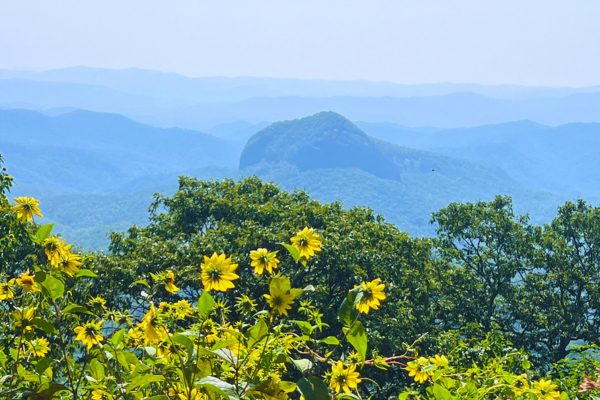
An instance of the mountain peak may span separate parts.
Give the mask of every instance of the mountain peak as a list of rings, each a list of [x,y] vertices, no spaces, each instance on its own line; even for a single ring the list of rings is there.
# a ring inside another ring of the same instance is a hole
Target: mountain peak
[[[384,156],[372,139],[359,128],[343,116],[337,113],[329,111],[315,114],[301,119],[277,122],[260,131],[249,139],[240,159],[240,170],[264,162],[270,163],[287,162],[296,166],[302,171],[326,168],[358,168],[382,178],[399,180],[401,171],[399,167],[391,160]]]

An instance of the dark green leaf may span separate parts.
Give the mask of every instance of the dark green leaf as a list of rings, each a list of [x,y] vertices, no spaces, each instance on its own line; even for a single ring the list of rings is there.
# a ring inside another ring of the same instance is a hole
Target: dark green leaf
[[[198,301],[197,308],[200,317],[205,318],[211,313],[213,309],[215,304],[214,300],[208,291],[204,290],[200,297]]]
[[[339,309],[338,314],[341,323],[349,328],[358,315],[358,311],[356,309],[356,300],[358,292],[358,289],[351,289],[346,298],[342,303]]]
[[[58,332],[54,326],[52,324],[45,320],[36,317],[31,320],[30,324],[35,327],[42,330],[47,333],[56,334],[58,334]]]
[[[248,349],[251,349],[265,337],[267,336],[268,332],[268,327],[266,323],[263,319],[260,319],[255,325],[248,330]]]
[[[361,358],[363,364],[366,359],[367,349],[367,338],[366,333],[364,327],[360,321],[356,321],[350,331],[345,335],[348,341],[356,350]]]
[[[330,393],[328,388],[322,380],[316,377],[311,377],[307,378],[301,378],[297,383],[298,389],[303,396],[307,400],[331,400],[332,397]]]

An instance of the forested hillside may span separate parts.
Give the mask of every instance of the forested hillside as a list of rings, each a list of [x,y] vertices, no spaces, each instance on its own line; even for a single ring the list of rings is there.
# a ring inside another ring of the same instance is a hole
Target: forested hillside
[[[559,133],[545,135],[550,128],[531,123],[522,123],[476,128],[464,131],[447,130],[435,132],[428,130],[399,132],[394,125],[366,125],[367,133],[338,113],[324,112],[298,120],[275,123],[259,131],[250,138],[243,153],[239,145],[214,136],[182,129],[160,129],[137,123],[119,115],[66,110],[53,117],[25,109],[0,111],[1,130],[0,143],[6,154],[8,167],[13,171],[18,183],[13,190],[15,195],[38,195],[48,207],[47,217],[63,231],[75,234],[81,245],[89,249],[106,248],[108,241],[106,233],[112,229],[120,229],[132,223],[145,224],[147,220],[143,213],[155,192],[170,194],[175,191],[177,176],[184,175],[205,179],[256,175],[289,190],[300,188],[308,190],[314,198],[324,202],[341,201],[346,206],[368,205],[410,234],[431,236],[435,233],[429,222],[430,214],[452,202],[491,200],[498,194],[513,196],[517,212],[530,214],[535,223],[546,223],[552,219],[558,206],[568,200],[575,201],[580,193],[574,189],[590,186],[584,193],[596,194],[594,174],[580,174],[570,179],[565,178],[581,169],[594,168],[595,157],[552,157],[572,149],[575,155],[586,142],[588,152],[595,148],[595,125],[571,125],[550,129]],[[253,125],[241,124],[223,128],[243,133]],[[384,138],[405,144],[401,146],[379,140],[374,137]],[[564,142],[568,138],[579,139],[570,148]],[[61,211],[59,204],[69,203],[70,212]],[[436,152],[417,150],[435,145]],[[587,197],[593,203],[596,197]]]
[[[167,399],[181,393],[191,397],[287,399],[302,395],[308,400],[347,398],[342,392],[375,399],[448,396],[454,399],[496,399],[500,396],[538,400],[586,398],[595,387],[583,374],[595,374],[600,363],[592,347],[598,345],[600,285],[600,209],[583,202],[563,204],[552,222],[539,227],[513,211],[511,198],[498,196],[490,202],[452,203],[432,215],[436,233],[434,238],[413,238],[363,206],[345,210],[340,203],[320,204],[303,191],[287,192],[257,178],[214,182],[182,177],[173,196],[157,196],[150,207],[150,225],[112,234],[108,253],[81,253],[69,245],[77,238],[61,235],[43,223],[44,203],[25,197],[9,200],[5,195],[14,181],[4,171],[0,175],[0,228],[3,234],[0,250],[0,321],[0,350],[6,355],[0,370],[10,377],[0,381],[0,393],[11,395],[19,393],[45,398],[60,393],[76,398],[80,391],[106,397]],[[14,330],[21,335],[14,353]]]

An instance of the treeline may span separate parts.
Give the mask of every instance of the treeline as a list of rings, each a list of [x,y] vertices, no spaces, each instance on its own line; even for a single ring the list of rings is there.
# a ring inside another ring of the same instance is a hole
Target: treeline
[[[151,222],[147,227],[132,227],[125,233],[112,233],[109,254],[95,258],[94,269],[105,277],[90,289],[92,295],[111,288],[114,295],[109,297],[117,307],[127,307],[133,281],[172,268],[181,279],[182,297],[194,299],[200,295],[198,280],[201,257],[212,252],[231,254],[240,264],[240,276],[245,282],[248,295],[259,298],[260,291],[246,254],[250,248],[277,249],[289,233],[310,225],[321,234],[324,242],[323,250],[310,268],[288,271],[293,287],[315,286],[317,290],[310,299],[325,314],[323,318],[335,329],[337,307],[346,295],[347,288],[366,280],[379,278],[386,283],[388,296],[381,309],[365,323],[373,336],[371,351],[387,354],[399,353],[403,345],[419,339],[418,348],[425,354],[451,350],[460,340],[473,346],[491,337],[500,338],[506,348],[524,350],[541,372],[550,370],[553,364],[566,358],[573,344],[599,344],[600,312],[600,209],[582,201],[561,206],[553,223],[543,226],[531,226],[527,217],[514,214],[510,197],[497,197],[493,201],[461,204],[453,203],[433,215],[431,221],[436,226],[437,236],[433,238],[412,238],[367,208],[344,209],[339,203],[320,204],[301,191],[289,193],[256,178],[241,180],[201,181],[181,177],[178,190],[173,197],[156,196],[150,208]],[[384,382],[403,382],[406,374],[393,369],[385,372]],[[232,305],[235,299],[224,297]]]
[[[266,305],[260,280],[250,265],[249,250],[261,248],[276,250],[289,239],[289,235],[306,227],[313,227],[323,242],[322,250],[306,267],[284,270],[294,288],[312,286],[316,289],[307,296],[311,306],[321,311],[322,338],[340,331],[338,308],[353,286],[379,278],[386,286],[386,298],[377,312],[367,316],[363,323],[369,335],[369,356],[403,354],[408,350],[417,355],[447,354],[453,363],[466,367],[518,352],[521,362],[506,367],[516,373],[523,370],[540,377],[549,376],[563,380],[563,389],[574,393],[583,372],[591,373],[595,369],[593,361],[573,367],[568,362],[571,351],[581,357],[587,354],[573,345],[598,345],[600,326],[600,209],[581,200],[560,207],[552,224],[533,226],[526,216],[514,214],[510,197],[496,197],[493,201],[461,204],[453,203],[431,215],[437,234],[435,238],[412,238],[365,206],[345,210],[340,203],[321,204],[302,191],[286,192],[255,177],[241,180],[203,181],[182,177],[179,181],[179,190],[171,197],[156,195],[149,209],[151,223],[145,227],[133,226],[125,232],[112,232],[109,252],[90,254],[85,264],[100,277],[80,284],[69,294],[83,302],[100,295],[107,301],[106,307],[117,310],[138,309],[139,282],[170,270],[175,272],[180,290],[174,294],[162,287],[153,297],[155,303],[183,300],[196,301],[202,293],[200,266],[205,255],[226,253],[238,265],[239,291],[219,294],[217,305],[227,312],[229,321],[243,321],[243,316],[235,306],[237,296],[245,295],[262,305]],[[18,228],[6,225],[0,268],[6,278],[35,267],[42,252],[31,248]],[[368,394],[384,398],[398,393],[413,382],[404,369],[392,365],[389,369],[364,372],[380,384]],[[291,320],[300,313],[297,308],[290,310]]]

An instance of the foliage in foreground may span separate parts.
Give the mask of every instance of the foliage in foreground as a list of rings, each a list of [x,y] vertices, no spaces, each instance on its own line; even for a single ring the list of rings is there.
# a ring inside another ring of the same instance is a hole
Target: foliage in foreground
[[[328,208],[313,204],[301,193],[287,195],[257,181],[238,186],[225,182],[221,188],[190,180],[190,192],[154,203],[154,224],[113,237],[113,255],[104,257],[80,255],[61,237],[52,234],[52,225],[35,225],[34,215],[42,214],[35,199],[18,197],[11,205],[3,193],[0,214],[6,240],[2,242],[4,277],[0,286],[0,393],[5,398],[64,399],[284,399],[302,396],[307,400],[374,397],[433,398],[437,400],[511,398],[557,400],[572,396],[588,396],[576,393],[582,373],[592,374],[597,364],[582,350],[580,359],[562,359],[548,375],[532,367],[529,354],[502,338],[493,312],[489,323],[472,321],[479,313],[453,315],[457,308],[445,303],[459,283],[478,285],[477,275],[463,276],[446,286],[436,286],[435,275],[444,271],[444,261],[461,253],[441,253],[441,259],[431,259],[429,241],[412,240],[362,209],[347,214],[334,204]],[[437,326],[436,337],[422,335],[423,327],[436,328],[440,310],[450,311],[445,324],[467,316],[459,330]],[[392,268],[398,255],[407,262],[406,268]],[[3,192],[11,186],[7,175],[2,174]],[[585,388],[595,390],[595,381],[587,378]],[[281,197],[288,196],[286,208],[279,209]],[[242,192],[227,200],[231,187]],[[285,231],[299,232],[290,240]],[[298,212],[296,219],[289,220],[289,212]],[[448,244],[457,239],[447,232]],[[467,286],[474,294],[488,294]],[[412,342],[398,340],[418,335]],[[199,193],[215,198],[197,199]],[[361,222],[357,237],[355,222]],[[245,201],[258,195],[258,201]],[[163,205],[169,212],[158,212]]]

